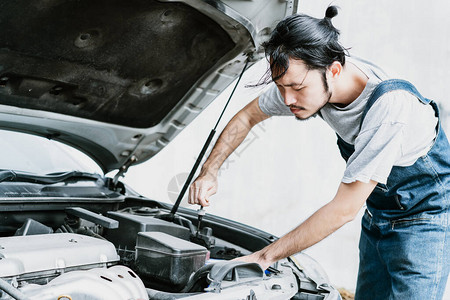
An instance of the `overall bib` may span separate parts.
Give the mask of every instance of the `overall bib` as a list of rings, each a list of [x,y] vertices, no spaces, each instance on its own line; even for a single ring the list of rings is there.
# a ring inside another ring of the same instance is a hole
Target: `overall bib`
[[[442,299],[449,271],[450,259],[450,236],[448,214],[450,195],[450,146],[438,120],[434,144],[427,154],[419,158],[413,165],[405,167],[394,166],[385,184],[378,184],[366,202],[367,208],[362,220],[362,226],[359,246],[360,252],[360,261],[356,293],[355,299],[363,300],[374,299]],[[369,99],[361,120],[361,125],[366,114],[377,99],[385,93],[395,90],[405,90],[417,97],[421,102],[434,108],[436,117],[439,117],[437,105],[424,97],[407,81],[392,79],[380,83],[375,89]],[[347,161],[354,151],[353,145],[347,143],[338,136],[338,144],[342,157]]]

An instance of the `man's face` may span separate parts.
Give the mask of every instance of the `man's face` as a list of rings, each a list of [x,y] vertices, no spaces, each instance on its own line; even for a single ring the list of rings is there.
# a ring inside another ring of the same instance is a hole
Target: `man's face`
[[[301,120],[305,120],[315,115],[330,99],[332,95],[328,88],[328,85],[321,70],[308,70],[307,66],[300,60],[289,59],[289,67],[286,73],[280,78],[275,81],[276,84],[284,100],[284,102],[290,109],[297,119]]]

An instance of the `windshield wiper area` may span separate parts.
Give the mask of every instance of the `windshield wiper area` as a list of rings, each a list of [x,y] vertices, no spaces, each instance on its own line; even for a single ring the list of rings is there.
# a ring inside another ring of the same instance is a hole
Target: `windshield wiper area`
[[[73,171],[40,175],[25,173],[18,172],[11,170],[0,170],[0,182],[9,181],[22,182],[26,182],[42,184],[52,184],[62,182],[69,180],[94,180],[96,181],[102,179],[101,175],[93,173],[89,173],[77,171]]]

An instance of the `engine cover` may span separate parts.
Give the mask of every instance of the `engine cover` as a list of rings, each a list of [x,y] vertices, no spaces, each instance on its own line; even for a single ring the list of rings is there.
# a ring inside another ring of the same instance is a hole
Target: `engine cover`
[[[0,238],[0,278],[9,278],[13,277],[18,281],[30,279],[34,279],[54,277],[66,272],[74,270],[87,269],[109,266],[118,261],[119,257],[113,244],[107,241],[87,236],[70,233],[58,233],[52,234],[6,237]]]
[[[121,300],[125,299],[136,300],[148,300],[147,292],[143,283],[139,277],[132,271],[128,268],[123,266],[114,266],[108,269],[104,268],[97,268],[86,271],[75,271],[64,274],[54,279],[46,285],[28,284],[19,290],[31,299],[48,300],[53,300],[57,299],[66,300],[72,299],[77,300]]]

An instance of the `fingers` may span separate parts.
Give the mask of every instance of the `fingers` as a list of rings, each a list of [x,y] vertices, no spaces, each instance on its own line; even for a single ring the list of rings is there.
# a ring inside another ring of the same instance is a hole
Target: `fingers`
[[[188,203],[191,204],[199,204],[199,202],[197,198],[197,192],[199,188],[196,186],[197,184],[196,180],[195,182],[191,184],[189,191],[189,198]]]
[[[217,190],[217,184],[215,181],[205,180],[198,177],[191,185],[189,191],[189,197],[188,204],[198,204],[205,207],[210,205],[209,201],[209,197],[215,194]]]
[[[272,264],[270,262],[266,262],[261,256],[260,251],[258,251],[246,256],[242,256],[237,258],[234,258],[233,261],[237,261],[253,263],[258,263],[264,271],[265,270]]]
[[[210,197],[209,189],[208,189],[205,187],[198,189],[198,194],[197,199],[199,200],[200,204],[200,205],[205,206],[204,204],[207,204],[209,207],[209,201],[206,199]]]
[[[209,206],[209,202],[208,198],[214,193],[208,192],[208,190],[204,187],[196,187],[195,185],[191,185],[190,190],[189,197],[189,201],[187,201],[191,204],[198,204],[205,207]]]
[[[204,207],[208,207],[210,205],[209,200],[205,198],[205,199],[200,200],[200,203],[199,204]]]
[[[188,203],[191,204],[195,204],[194,201],[195,198],[194,193],[194,183],[192,183],[189,188],[189,192]]]

